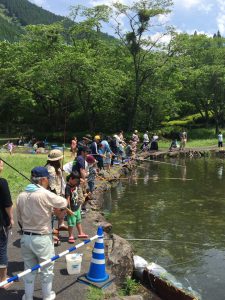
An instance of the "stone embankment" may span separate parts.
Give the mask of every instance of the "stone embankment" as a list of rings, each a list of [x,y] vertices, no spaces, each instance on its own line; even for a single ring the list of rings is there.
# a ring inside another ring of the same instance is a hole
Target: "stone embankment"
[[[90,237],[95,235],[98,226],[103,226],[105,233],[105,251],[107,272],[115,274],[115,281],[108,288],[104,290],[107,299],[122,299],[139,300],[146,299],[159,300],[159,298],[143,287],[141,295],[133,296],[131,298],[119,296],[118,292],[126,277],[132,275],[134,266],[133,259],[133,250],[131,246],[127,241],[112,233],[112,225],[105,220],[104,214],[101,210],[103,205],[104,200],[103,193],[116,184],[120,177],[128,174],[136,164],[125,164],[121,166],[118,165],[112,168],[110,174],[104,171],[101,177],[97,179],[94,195],[87,208],[89,208],[84,219],[82,221],[82,225],[84,230]],[[57,295],[56,299],[64,300],[73,300],[71,299],[81,300],[92,299],[90,290],[88,286],[77,282],[78,275],[68,275],[66,268],[65,256],[55,262],[54,274],[55,274],[53,287]],[[20,243],[21,234],[15,219],[15,225],[9,238],[8,251],[9,261],[8,270],[9,276],[14,276],[23,271],[23,264],[21,256]],[[23,280],[14,283],[8,290],[0,289],[0,300],[21,300],[24,290]],[[89,272],[93,246],[93,242],[80,248],[78,252],[83,254],[83,258],[81,272],[83,274]],[[60,232],[61,245],[55,248],[56,254],[61,253],[72,246],[68,243],[68,232]],[[35,287],[35,295],[34,300],[42,299],[41,292],[40,276],[37,276],[37,281]],[[75,245],[82,241],[77,239]],[[75,229],[75,236],[77,234]]]
[[[220,149],[216,146],[212,146],[210,147],[203,147],[187,148],[184,150],[177,150],[175,149],[171,151],[166,151],[162,150],[156,151],[149,151],[140,153],[139,157],[136,159],[139,161],[143,161],[149,159],[155,160],[159,159],[174,158],[178,157],[183,158],[190,158],[211,157],[219,157],[224,158],[225,156],[225,150],[221,149]]]

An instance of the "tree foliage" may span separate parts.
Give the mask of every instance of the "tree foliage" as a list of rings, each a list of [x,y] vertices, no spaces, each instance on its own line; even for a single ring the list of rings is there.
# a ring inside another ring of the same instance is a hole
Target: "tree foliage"
[[[75,21],[68,29],[61,23],[46,25],[31,25],[24,27],[23,34],[16,44],[6,41],[0,42],[0,123],[2,131],[27,133],[33,131],[41,135],[51,132],[62,132],[66,129],[71,132],[88,130],[92,132],[97,131],[114,132],[119,129],[130,130],[136,127],[142,130],[159,128],[163,122],[177,119],[192,114],[200,114],[205,125],[213,122],[217,130],[225,124],[225,46],[225,40],[218,31],[213,38],[195,32],[193,35],[183,34],[173,34],[168,44],[162,44],[160,37],[171,31],[167,28],[162,29],[155,40],[154,27],[159,20],[161,15],[169,12],[171,3],[165,0],[145,1],[135,1],[130,7],[117,2],[110,6],[102,5],[92,8],[80,6],[74,7],[72,11]],[[104,26],[110,26],[112,23],[120,39],[106,39],[102,33]],[[120,22],[122,16],[125,23],[129,25],[125,31]]]

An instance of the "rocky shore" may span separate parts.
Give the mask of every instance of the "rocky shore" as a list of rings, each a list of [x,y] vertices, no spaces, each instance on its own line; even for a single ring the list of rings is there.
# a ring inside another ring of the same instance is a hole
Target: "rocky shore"
[[[87,232],[90,237],[95,235],[98,226],[103,226],[105,233],[105,247],[106,263],[107,273],[115,275],[115,280],[104,292],[105,296],[98,299],[135,299],[139,300],[146,299],[159,300],[159,298],[143,287],[139,296],[123,297],[118,293],[126,277],[132,275],[134,266],[133,259],[133,250],[131,246],[127,241],[112,233],[112,225],[107,222],[104,217],[104,213],[101,211],[104,200],[103,194],[109,189],[116,184],[120,177],[128,175],[135,166],[135,163],[126,164],[114,166],[110,173],[104,172],[101,177],[96,182],[96,189],[94,193],[93,198],[87,206],[88,210],[82,224],[85,232]],[[72,299],[81,300],[91,299],[91,291],[88,285],[82,284],[77,281],[79,275],[68,275],[66,268],[65,256],[55,261],[55,268],[54,289],[57,295],[57,299],[64,299],[68,300]],[[8,251],[9,261],[8,270],[9,276],[14,276],[23,271],[23,265],[20,248],[20,231],[15,219],[15,225],[9,238]],[[24,292],[22,279],[12,285],[8,290],[0,289],[0,299],[5,300],[20,300]],[[89,271],[94,242],[81,248],[77,251],[83,255],[81,274]],[[67,243],[68,237],[67,232],[60,232],[61,245],[55,248],[56,254],[63,252],[72,246]],[[42,299],[41,294],[40,278],[37,274],[37,280],[34,300]],[[75,245],[82,241],[77,239]]]

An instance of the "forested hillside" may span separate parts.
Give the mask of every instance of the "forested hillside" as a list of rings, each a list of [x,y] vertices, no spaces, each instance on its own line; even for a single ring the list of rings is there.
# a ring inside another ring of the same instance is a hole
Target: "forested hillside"
[[[22,28],[14,23],[8,18],[4,17],[6,16],[0,13],[0,40],[7,40],[12,41],[16,40],[21,33],[22,32]]]
[[[55,22],[64,20],[64,17],[58,16],[35,5],[31,3],[27,0],[0,0],[0,40],[4,40],[4,39],[12,41],[17,40],[19,35],[23,31],[22,27],[27,25],[34,24],[51,24]]]

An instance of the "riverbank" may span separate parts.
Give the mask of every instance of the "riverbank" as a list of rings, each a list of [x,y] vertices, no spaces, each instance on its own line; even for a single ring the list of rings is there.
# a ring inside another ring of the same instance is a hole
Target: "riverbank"
[[[100,298],[92,298],[93,291],[87,286],[78,282],[76,275],[72,276],[67,274],[66,268],[65,257],[59,259],[55,264],[55,268],[54,289],[58,299],[73,299],[76,294],[76,299],[80,300],[93,299],[111,299],[109,298],[119,299],[118,292],[120,288],[119,285],[123,282],[127,275],[131,275],[133,271],[133,252],[131,247],[128,242],[115,235],[110,234],[111,225],[107,223],[101,211],[103,200],[102,193],[112,187],[121,176],[128,173],[133,166],[125,164],[123,166],[115,165],[109,174],[106,172],[102,173],[102,178],[96,181],[96,188],[93,199],[90,202],[88,210],[82,223],[84,230],[90,237],[95,235],[98,226],[103,226],[108,234],[106,237],[105,245],[107,272],[116,274],[116,281],[108,288],[107,288]],[[20,243],[20,231],[15,217],[15,225],[9,237],[8,253],[9,257],[9,263],[8,270],[9,276],[14,276],[23,271],[23,263],[21,258]],[[28,155],[20,155],[18,164],[18,156],[10,156],[5,154],[3,158],[9,163],[16,167],[16,161],[18,170],[28,176],[31,168],[36,165],[43,165],[46,158],[45,155],[40,155],[30,156],[32,163],[28,163],[26,159]],[[24,187],[27,183],[26,179],[22,179],[14,171],[5,166],[3,176],[7,178],[12,189],[15,182],[17,189],[14,185],[13,194],[14,202],[16,196]],[[14,283],[7,291],[0,290],[0,298],[6,300],[22,299],[23,291],[23,282],[19,281]],[[94,241],[92,243],[81,248],[78,252],[83,254],[82,268],[81,273],[86,273],[89,271]],[[61,245],[55,248],[57,254],[71,247],[67,242],[67,233],[63,232],[61,235]],[[35,289],[35,299],[41,299],[41,291],[40,280],[38,277]],[[143,289],[144,299],[158,300],[159,298],[154,295],[149,291]],[[75,245],[82,241],[77,239]]]
[[[218,148],[217,146],[213,145],[214,146],[200,147],[188,147],[183,150],[177,149],[173,149],[172,151],[168,150],[161,149],[157,151],[145,151],[141,152],[136,160],[141,161],[147,160],[148,158],[153,159],[162,159],[175,157],[188,158],[212,157],[225,157],[225,152],[224,148]]]

